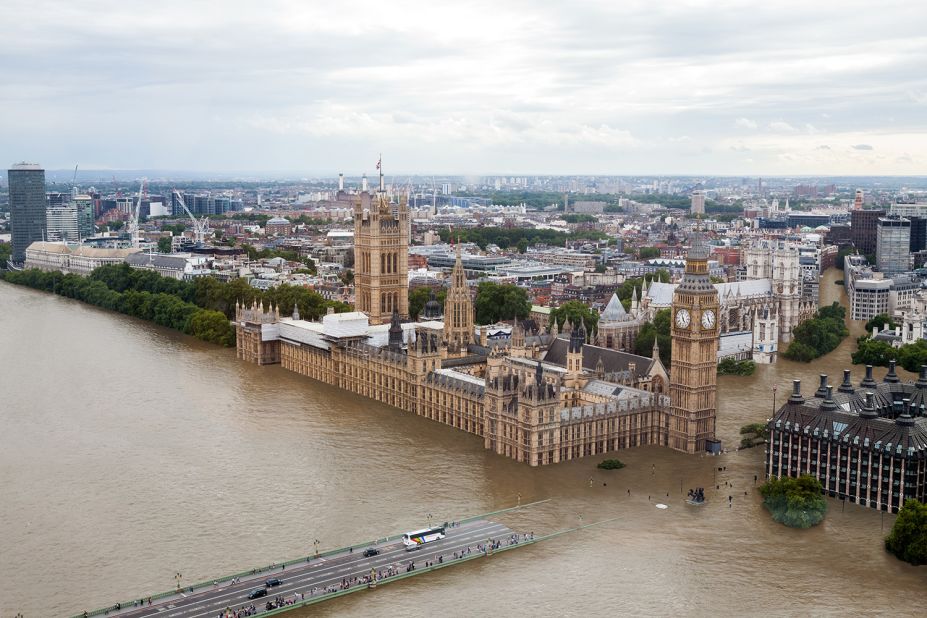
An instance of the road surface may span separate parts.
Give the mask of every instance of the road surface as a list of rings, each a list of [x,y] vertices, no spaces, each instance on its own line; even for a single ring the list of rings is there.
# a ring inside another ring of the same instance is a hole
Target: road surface
[[[113,609],[106,614],[138,618],[152,616],[163,618],[216,618],[229,609],[234,612],[253,605],[258,616],[266,611],[266,603],[280,597],[298,603],[314,598],[323,598],[333,593],[324,590],[342,591],[344,581],[362,580],[373,571],[381,574],[380,585],[397,575],[406,575],[410,561],[418,569],[424,569],[426,561],[432,562],[436,556],[442,556],[445,564],[455,562],[454,552],[460,556],[470,548],[470,556],[478,554],[477,546],[492,539],[507,545],[514,532],[502,524],[486,520],[476,520],[446,529],[447,538],[426,544],[416,551],[407,552],[399,539],[370,546],[378,549],[380,553],[369,558],[362,556],[366,547],[356,547],[353,552],[347,551],[280,568],[266,569],[257,574],[242,576],[238,582],[221,582],[217,585],[199,588],[193,591],[154,600],[151,605],[135,606],[124,604],[119,610]],[[258,588],[265,588],[265,581],[274,578],[282,580],[282,584],[267,588],[267,596],[252,600],[248,598],[249,593]],[[349,588],[365,588],[365,583],[351,583]],[[393,575],[387,576],[389,567],[393,567]]]

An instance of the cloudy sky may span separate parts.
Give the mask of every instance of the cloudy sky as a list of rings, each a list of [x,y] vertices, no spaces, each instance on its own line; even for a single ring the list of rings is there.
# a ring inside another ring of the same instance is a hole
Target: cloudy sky
[[[289,171],[312,174],[371,172],[382,150],[386,173],[687,174],[927,174],[927,4],[916,1],[686,2],[617,0],[548,2],[512,0],[329,2],[310,0],[232,2],[4,0],[0,12],[0,162],[37,161],[49,168],[134,169]]]

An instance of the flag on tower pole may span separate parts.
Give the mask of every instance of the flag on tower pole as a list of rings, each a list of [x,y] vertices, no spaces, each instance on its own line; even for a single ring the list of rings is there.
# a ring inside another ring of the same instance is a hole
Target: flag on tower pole
[[[379,170],[380,170],[381,167],[382,155],[381,155],[376,165],[376,169]]]

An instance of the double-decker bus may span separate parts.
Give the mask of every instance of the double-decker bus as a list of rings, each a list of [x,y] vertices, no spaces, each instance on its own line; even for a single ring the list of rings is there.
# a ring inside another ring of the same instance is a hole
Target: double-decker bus
[[[438,526],[406,533],[402,536],[402,541],[406,551],[411,551],[419,548],[424,544],[446,538],[445,526]]]

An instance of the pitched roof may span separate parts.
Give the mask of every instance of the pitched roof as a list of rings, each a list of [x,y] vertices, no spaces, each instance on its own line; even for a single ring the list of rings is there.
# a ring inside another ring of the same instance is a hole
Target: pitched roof
[[[613,294],[606,307],[600,317],[600,321],[605,322],[625,321],[629,318],[617,294]]]
[[[653,362],[651,358],[587,344],[583,346],[583,368],[594,372],[597,364],[601,360],[606,374],[611,374],[628,371],[631,362],[635,364],[635,377],[642,378],[647,376]],[[566,338],[557,338],[551,345],[544,358],[544,362],[565,366],[569,342]]]

